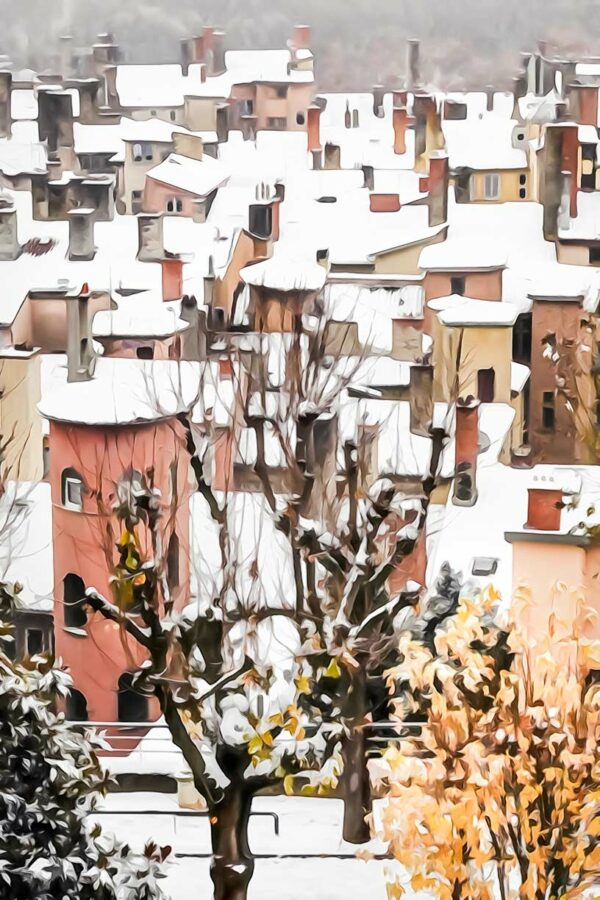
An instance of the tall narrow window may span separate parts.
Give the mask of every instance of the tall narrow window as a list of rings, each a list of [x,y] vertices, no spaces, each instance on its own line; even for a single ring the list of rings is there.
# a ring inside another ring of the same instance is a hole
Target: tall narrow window
[[[170,589],[179,587],[179,540],[177,535],[174,531],[169,541],[167,556],[167,578]]]
[[[147,698],[134,687],[132,686],[133,676],[131,672],[125,672],[120,676],[118,684],[117,707],[118,720],[122,722],[143,722],[148,720],[148,703]]]
[[[484,177],[484,198],[490,200],[497,199],[500,194],[500,175],[493,173],[495,174],[486,174]]]
[[[63,470],[61,478],[61,501],[63,506],[70,509],[81,511],[83,506],[83,484],[82,479],[78,472],[72,468],[68,468]]]
[[[68,573],[63,580],[64,623],[66,628],[81,628],[85,626],[87,622],[87,615],[84,607],[85,597],[85,586],[83,580],[77,575],[72,573]]]
[[[451,294],[455,294],[457,295],[464,296],[465,290],[465,276],[451,276]]]
[[[490,403],[494,401],[495,397],[495,372],[493,368],[487,368],[478,370],[478,399],[484,403]]]
[[[550,391],[551,392],[543,392],[542,399],[542,427],[546,430],[553,431],[555,427],[555,397],[554,392]]]
[[[74,722],[84,722],[88,721],[88,714],[87,703],[85,695],[73,687],[66,698],[66,707],[65,711],[67,720]]]

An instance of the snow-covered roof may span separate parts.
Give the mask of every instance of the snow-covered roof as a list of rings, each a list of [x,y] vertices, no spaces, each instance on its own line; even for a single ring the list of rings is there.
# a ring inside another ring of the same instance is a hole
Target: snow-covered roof
[[[525,149],[512,147],[513,132],[518,123],[513,120],[497,115],[493,112],[486,112],[475,118],[464,120],[446,120],[443,125],[449,159],[449,164],[452,169],[463,167],[479,170],[497,170],[526,168],[527,164]]]
[[[148,171],[146,177],[202,197],[206,196],[226,182],[229,177],[229,170],[220,162],[206,155],[200,160],[195,159],[172,153],[162,162]]]
[[[568,226],[564,227],[559,221],[558,235],[560,240],[588,240],[595,241],[600,240],[600,192],[589,192],[579,191],[577,195],[577,216],[569,218]]]
[[[152,292],[143,292],[131,297],[118,298],[118,308],[98,311],[93,320],[93,335],[97,338],[119,337],[142,338],[158,338],[170,336],[189,328],[189,324],[180,318],[181,301],[163,302],[161,296],[152,296]]]
[[[446,240],[429,245],[422,250],[419,259],[420,268],[433,271],[478,271],[502,268],[506,265],[507,257],[506,249],[498,241],[453,238],[450,233]]]
[[[323,295],[324,310],[329,320],[340,322],[356,322],[358,327],[358,335],[361,345],[372,350],[386,353],[392,350],[392,324],[394,319],[422,319],[424,290],[420,284],[411,284],[398,287],[372,287],[359,284],[334,282],[327,285]]]
[[[37,96],[33,88],[14,88],[11,93],[11,115],[13,120],[33,120],[37,119],[38,111],[38,105]]]
[[[460,295],[449,295],[451,296],[436,299],[429,302],[428,306],[438,313],[438,319],[445,325],[449,327],[467,327],[471,326],[508,327],[514,326],[519,310],[513,303],[468,298]]]
[[[183,78],[181,64],[135,65],[127,65],[116,66],[116,91],[122,108],[171,107],[183,105]]]
[[[326,273],[324,267],[309,259],[299,259],[289,258],[284,254],[277,254],[264,261],[243,268],[240,272],[240,276],[246,284],[281,291],[319,291],[325,283]]]
[[[38,407],[41,414],[50,420],[97,426],[123,425],[155,421],[169,417],[192,407],[198,395],[201,369],[198,363],[169,360],[145,360],[101,357],[97,359],[93,378],[89,381],[66,383],[67,368],[57,372],[52,384],[43,394]],[[63,384],[56,384],[59,378]]]

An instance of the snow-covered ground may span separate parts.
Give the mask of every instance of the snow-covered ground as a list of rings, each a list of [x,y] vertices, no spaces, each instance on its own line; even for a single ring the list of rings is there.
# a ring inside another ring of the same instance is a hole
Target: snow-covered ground
[[[255,800],[252,810],[277,813],[279,820],[279,835],[274,834],[274,822],[271,816],[252,816],[250,826],[250,841],[253,852],[259,856],[249,894],[249,900],[379,900],[386,900],[384,861],[352,858],[359,848],[344,842],[341,837],[342,801],[310,798],[260,797]],[[208,855],[210,851],[209,825],[206,817],[178,818],[168,815],[152,815],[149,811],[176,811],[178,807],[174,796],[154,793],[110,794],[101,806],[103,813],[97,817],[104,827],[137,847],[150,838],[173,847],[174,853],[206,853],[206,858],[173,858],[166,884],[173,900],[186,900],[197,897],[206,900],[212,896]],[[350,858],[339,859],[327,858],[327,854],[347,854]],[[375,852],[382,849],[372,842],[368,849]],[[279,858],[260,858],[261,854],[277,854]]]

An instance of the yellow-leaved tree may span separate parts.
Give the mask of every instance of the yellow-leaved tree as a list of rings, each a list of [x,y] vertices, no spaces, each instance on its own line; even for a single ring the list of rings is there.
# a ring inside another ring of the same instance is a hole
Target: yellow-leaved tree
[[[523,608],[530,601],[524,591],[515,599],[503,630],[496,623],[496,594],[490,589],[477,595],[461,597],[456,614],[443,622],[429,648],[406,633],[400,641],[401,663],[389,672],[389,688],[397,698],[399,723],[417,702],[425,718],[419,735],[400,740],[371,764],[372,780],[385,795],[379,827],[395,861],[387,892],[391,900],[420,889],[441,900],[543,900],[584,895],[600,872],[600,685],[594,680],[594,667],[600,668],[597,643],[585,638],[589,616],[582,597],[569,590],[577,615],[569,624],[551,618],[543,637],[530,635],[523,629]]]

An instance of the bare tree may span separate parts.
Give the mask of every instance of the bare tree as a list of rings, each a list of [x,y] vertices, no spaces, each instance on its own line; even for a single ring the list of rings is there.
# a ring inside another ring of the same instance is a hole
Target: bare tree
[[[175,609],[166,575],[168,564],[162,539],[165,511],[151,471],[144,472],[136,490],[121,496],[115,512],[120,537],[107,549],[114,578],[112,599],[89,587],[87,603],[145,650],[147,657],[136,676],[135,687],[152,693],[209,809],[213,852],[211,870],[216,900],[244,900],[254,867],[248,843],[248,822],[253,796],[266,788],[322,794],[339,789],[345,801],[344,838],[359,843],[369,838],[366,818],[371,802],[366,762],[367,727],[388,708],[383,673],[396,658],[397,638],[406,611],[417,604],[419,593],[406,577],[403,589],[390,590],[390,582],[421,542],[432,492],[439,480],[447,429],[428,420],[420,439],[430,442],[424,469],[409,479],[381,472],[377,459],[377,431],[361,418],[365,400],[351,395],[369,358],[342,358],[329,355],[327,321],[315,319],[309,329],[297,314],[292,332],[281,335],[254,334],[229,341],[227,397],[219,397],[214,363],[205,363],[203,384],[196,410],[179,415],[195,483],[194,522],[201,535],[191,560],[196,582],[195,599],[182,612]],[[227,430],[214,427],[217,403],[230,410]],[[341,427],[344,415],[351,406],[354,430]],[[227,470],[214,479],[214,458]]]

